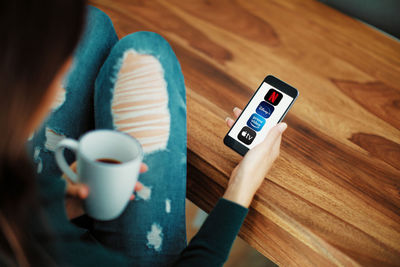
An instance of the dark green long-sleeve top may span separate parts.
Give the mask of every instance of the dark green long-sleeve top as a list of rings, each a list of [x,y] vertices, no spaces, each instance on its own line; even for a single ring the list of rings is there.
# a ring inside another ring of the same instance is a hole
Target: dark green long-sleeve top
[[[59,251],[57,260],[60,265],[73,266],[127,266],[127,259],[121,254],[109,250],[103,247],[99,244],[92,244],[81,241],[81,237],[86,231],[70,223],[65,212],[64,199],[65,185],[65,181],[55,177],[55,179],[47,179],[40,181],[41,203],[47,216],[53,233],[58,234],[54,246]],[[229,252],[249,209],[225,199],[221,198],[209,215],[199,231],[186,248],[182,251],[178,260],[174,266],[222,266],[227,259]]]

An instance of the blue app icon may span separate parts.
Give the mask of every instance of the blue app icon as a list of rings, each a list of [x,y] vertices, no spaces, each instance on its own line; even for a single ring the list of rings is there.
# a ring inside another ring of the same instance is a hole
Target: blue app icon
[[[269,118],[272,113],[274,110],[274,106],[264,101],[262,101],[258,106],[256,110],[256,114],[257,113],[260,115],[265,118]]]
[[[254,112],[247,122],[247,124],[248,126],[256,131],[260,131],[261,129],[264,125],[266,120],[261,116],[255,113]]]

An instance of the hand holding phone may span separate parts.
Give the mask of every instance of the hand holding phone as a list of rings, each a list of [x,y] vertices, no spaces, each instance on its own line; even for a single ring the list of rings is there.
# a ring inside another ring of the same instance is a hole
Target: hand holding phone
[[[237,119],[236,122],[229,118],[226,121],[230,129],[224,139],[224,143],[240,154],[245,155],[242,161],[236,166],[232,172],[227,189],[223,197],[245,207],[249,206],[256,192],[261,185],[266,175],[279,155],[282,134],[287,128],[286,123],[279,123],[283,118],[298,96],[297,90],[283,82],[272,76],[267,76],[253,96],[243,111],[239,109],[234,109],[234,114]]]
[[[248,152],[243,159],[234,169],[230,177],[228,186],[223,197],[229,200],[245,207],[249,207],[250,204],[256,192],[263,182],[264,178],[271,168],[274,162],[277,158],[279,154],[282,133],[286,130],[287,126],[284,122],[279,124],[271,128],[267,136],[263,141]],[[234,115],[237,119],[242,111],[236,107],[234,110]],[[228,127],[232,127],[235,121],[229,118],[226,120]]]

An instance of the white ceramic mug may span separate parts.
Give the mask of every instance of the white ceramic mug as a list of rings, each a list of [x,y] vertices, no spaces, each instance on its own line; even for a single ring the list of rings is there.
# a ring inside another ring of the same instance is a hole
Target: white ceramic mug
[[[62,171],[74,182],[80,182],[89,186],[89,196],[84,201],[85,210],[89,216],[99,220],[110,220],[119,216],[123,211],[128,203],[139,175],[140,166],[143,158],[143,152],[140,143],[134,138],[127,134],[121,132],[110,130],[96,130],[84,134],[78,141],[68,138],[61,141],[56,145],[55,155],[56,161]],[[64,157],[64,149],[67,148],[75,152],[77,159],[77,174],[70,168]],[[111,159],[121,162],[117,164],[99,162],[98,159]]]

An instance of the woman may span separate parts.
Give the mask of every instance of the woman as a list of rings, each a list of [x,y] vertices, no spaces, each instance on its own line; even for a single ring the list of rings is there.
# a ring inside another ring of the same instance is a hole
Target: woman
[[[109,18],[98,9],[85,7],[83,0],[46,0],[39,3],[15,0],[1,3],[1,53],[1,96],[0,181],[0,266],[90,266],[96,264],[100,266],[116,265],[153,266],[221,266],[225,261],[254,195],[279,153],[281,136],[287,126],[283,122],[272,129],[265,141],[250,151],[233,171],[226,192],[216,205],[197,235],[187,245],[185,229],[186,151],[186,106],[184,82],[179,63],[167,42],[157,34],[146,32],[135,33],[118,40]],[[143,184],[137,184],[135,198],[119,218],[108,222],[93,221],[83,216],[82,200],[90,194],[90,188],[64,180],[54,161],[53,150],[58,141],[66,137],[77,138],[85,132],[95,128],[107,128],[119,130],[135,136],[141,143],[145,152],[140,179]],[[85,230],[70,223],[70,219],[82,226],[82,218],[86,221]],[[230,128],[234,121],[227,117],[227,123]],[[236,108],[233,113],[237,118],[241,111]],[[25,152],[27,138],[29,153]]]

